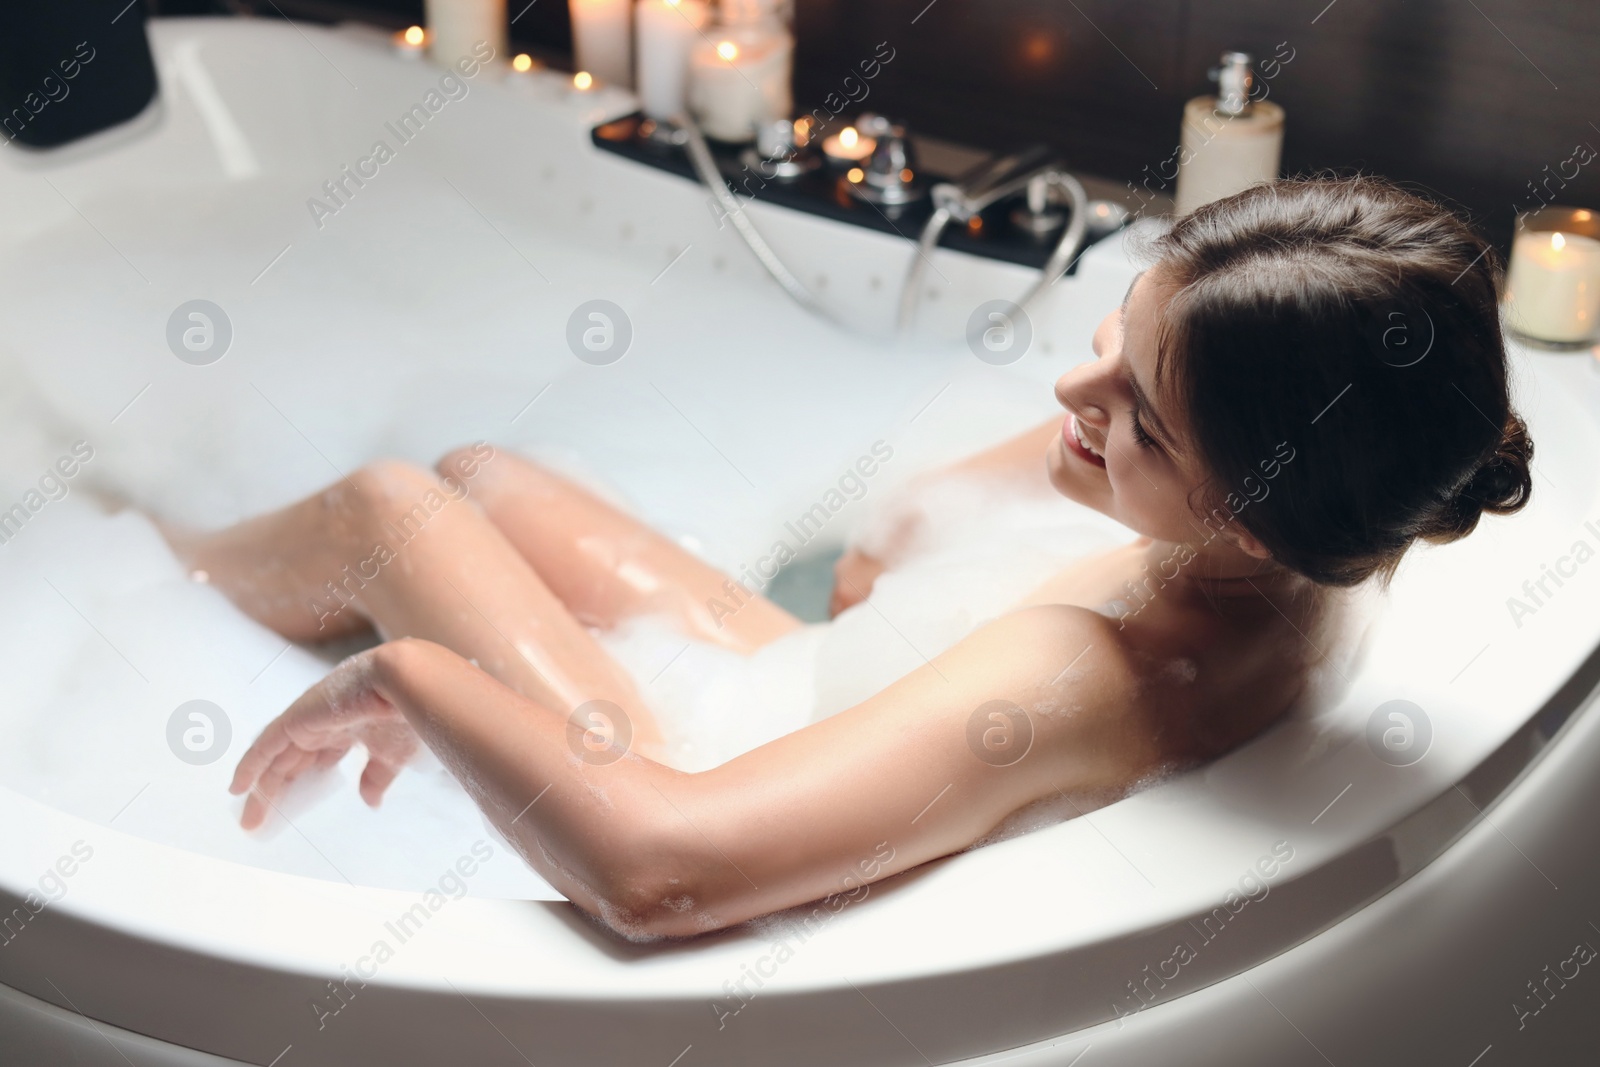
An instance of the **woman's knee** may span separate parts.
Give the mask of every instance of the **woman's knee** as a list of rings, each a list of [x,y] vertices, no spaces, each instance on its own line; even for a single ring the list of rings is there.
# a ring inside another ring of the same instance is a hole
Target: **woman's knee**
[[[541,498],[565,485],[561,478],[538,463],[505,449],[480,442],[473,445],[452,450],[439,460],[435,468],[440,478],[450,485],[459,485],[464,494],[481,495],[487,498],[479,502],[487,504],[495,495],[528,498]]]
[[[362,466],[332,490],[334,508],[341,514],[356,521],[381,524],[395,522],[414,512],[421,514],[430,513],[430,500],[443,494],[440,479],[433,473],[414,464],[397,460],[380,460]]]
[[[476,443],[451,450],[436,462],[435,470],[439,478],[448,486],[465,494],[473,488],[491,481],[491,475],[498,470],[505,468],[514,457],[486,442]]]

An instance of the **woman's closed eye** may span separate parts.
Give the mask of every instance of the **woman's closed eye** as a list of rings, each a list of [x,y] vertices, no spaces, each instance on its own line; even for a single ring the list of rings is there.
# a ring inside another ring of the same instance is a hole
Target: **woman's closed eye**
[[[1154,447],[1156,442],[1147,432],[1140,421],[1138,408],[1132,408],[1130,412],[1131,433],[1135,441],[1141,448],[1148,449]]]

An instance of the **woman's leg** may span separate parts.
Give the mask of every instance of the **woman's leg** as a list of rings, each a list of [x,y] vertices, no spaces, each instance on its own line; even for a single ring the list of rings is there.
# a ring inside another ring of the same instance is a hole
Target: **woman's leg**
[[[505,450],[493,450],[491,460],[483,461],[483,445],[447,454],[437,468],[448,484],[453,478],[468,486],[469,496],[577,618],[607,629],[630,615],[648,612],[668,614],[689,634],[747,653],[800,626],[799,620],[765,598],[746,589],[657,532],[566,479]]]
[[[374,624],[385,639],[409,636],[431,640],[456,651],[519,693],[566,713],[590,700],[609,700],[628,711],[636,743],[649,748],[659,741],[660,733],[625,671],[613,661],[493,523],[466,500],[463,485],[400,462],[370,465],[305,501],[211,534],[170,536],[179,555],[251,615],[293,641],[327,640]]]

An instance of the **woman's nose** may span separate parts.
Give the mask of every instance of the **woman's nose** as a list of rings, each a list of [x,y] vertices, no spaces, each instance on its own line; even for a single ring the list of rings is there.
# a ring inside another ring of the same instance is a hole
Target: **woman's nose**
[[[1121,349],[1120,312],[1112,312],[1103,319],[1095,331],[1091,346],[1096,358],[1072,369],[1058,379],[1055,390],[1059,402],[1089,421],[1103,425],[1107,419],[1107,410],[1103,405],[1101,391],[1104,387],[1112,357]]]
[[[1096,382],[1102,366],[1099,360],[1077,366],[1060,377],[1055,384],[1055,393],[1062,406],[1076,413],[1082,418],[1096,424],[1103,424],[1107,417],[1106,409],[1098,402],[1099,398]]]

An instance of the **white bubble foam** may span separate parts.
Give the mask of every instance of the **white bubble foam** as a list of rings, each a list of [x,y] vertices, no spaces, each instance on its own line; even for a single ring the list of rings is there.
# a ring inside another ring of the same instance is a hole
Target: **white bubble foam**
[[[342,787],[295,816],[295,824],[338,864],[338,871],[294,833],[243,834],[225,787],[237,758],[264,725],[329,672],[338,657],[370,644],[371,637],[323,649],[294,646],[243,615],[203,576],[179,564],[152,523],[134,511],[107,514],[108,502],[135,498],[174,520],[209,529],[296,498],[328,477],[315,464],[251,463],[216,444],[229,438],[210,425],[160,447],[184,450],[186,477],[171,477],[171,455],[124,434],[82,468],[64,500],[50,502],[0,552],[0,666],[8,686],[0,717],[9,744],[0,748],[0,782],[86,818],[194,851],[303,875],[400,888],[420,888],[482,833],[482,818],[456,781],[433,764],[400,775],[378,810],[368,810],[352,788],[365,753],[355,749],[337,771]],[[1006,486],[948,483],[918,502],[933,524],[914,557],[881,578],[871,600],[828,624],[808,625],[748,657],[684,636],[660,618],[635,618],[600,639],[629,670],[664,728],[670,764],[686,771],[711,767],[871,696],[1007,608],[1063,563],[1127,539],[1111,521],[1056,497],[1019,498]],[[27,373],[0,360],[0,372],[19,386],[0,397],[0,500],[18,499],[79,437],[27,383]],[[173,759],[161,732],[174,707],[197,697],[217,702],[232,720],[233,748],[217,763],[197,768]],[[515,864],[473,882],[474,895],[554,897],[542,878]],[[936,404],[918,422],[924,460],[971,431]],[[338,457],[371,454],[372,419],[352,411],[352,422],[321,443]],[[888,478],[903,478],[920,464],[918,446],[895,440],[896,454],[862,503],[868,509],[890,499]],[[385,441],[403,455],[426,450],[397,429]]]

